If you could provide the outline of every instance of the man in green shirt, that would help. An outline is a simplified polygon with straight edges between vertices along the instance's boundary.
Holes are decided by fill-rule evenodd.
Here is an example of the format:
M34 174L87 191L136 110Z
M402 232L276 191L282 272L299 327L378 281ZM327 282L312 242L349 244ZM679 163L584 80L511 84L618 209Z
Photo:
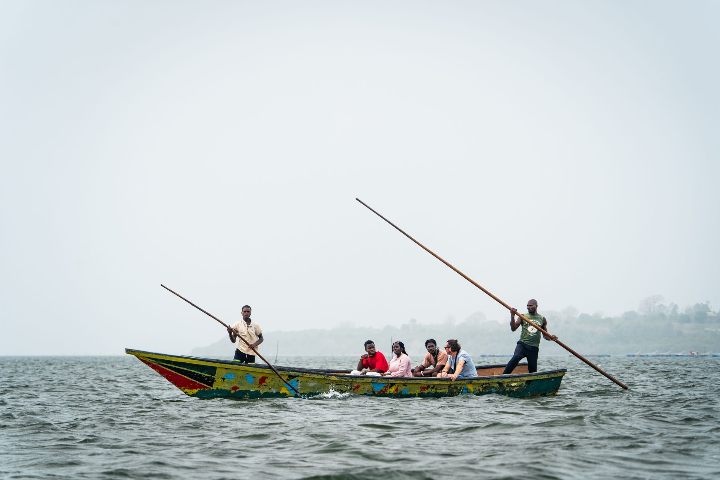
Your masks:
M517 344L513 357L508 363L503 374L508 374L512 372L522 358L527 358L529 372L533 373L537 371L537 361L539 352L540 336L541 332L536 328L524 321L519 317L516 318L517 309L513 308L511 310L510 327L512 331L516 331L522 325L522 330L520 339ZM538 301L534 299L530 299L527 303L528 314L524 316L547 331L547 321L544 316L537 314ZM542 334L546 340L557 340L556 336Z

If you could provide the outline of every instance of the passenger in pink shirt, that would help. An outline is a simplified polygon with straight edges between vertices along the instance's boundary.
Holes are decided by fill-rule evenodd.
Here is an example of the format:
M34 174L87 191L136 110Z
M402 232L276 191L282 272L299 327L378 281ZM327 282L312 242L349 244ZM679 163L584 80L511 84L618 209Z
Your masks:
M403 342L397 341L392 344L393 356L389 363L389 368L384 374L385 376L398 377L411 377L413 376L410 359L405 350Z

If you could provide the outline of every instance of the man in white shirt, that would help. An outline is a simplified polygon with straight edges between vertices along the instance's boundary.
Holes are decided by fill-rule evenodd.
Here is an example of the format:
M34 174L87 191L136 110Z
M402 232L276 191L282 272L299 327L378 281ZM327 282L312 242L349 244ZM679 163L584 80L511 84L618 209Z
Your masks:
M242 320L235 323L227 329L231 342L236 345L234 360L244 363L255 363L255 351L263 341L262 329L258 323L251 321L251 307L245 304L242 308Z

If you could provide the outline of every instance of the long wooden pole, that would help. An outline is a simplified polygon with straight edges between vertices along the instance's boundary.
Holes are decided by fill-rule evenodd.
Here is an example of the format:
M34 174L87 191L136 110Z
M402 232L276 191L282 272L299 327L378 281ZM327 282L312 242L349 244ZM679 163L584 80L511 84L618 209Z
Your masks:
M361 200L356 198L358 202L367 208L408 238L461 276L482 291L506 308L512 312L512 307L482 286L473 280L458 269L425 246ZM628 389L628 386L604 371L555 337L553 341L585 363L624 389ZM518 312L516 313L523 321L536 328L544 334L550 336L548 332L540 326L530 320L522 314Z
M233 329L237 333L239 338L257 355L265 362L268 366L296 395L300 396L299 392L289 383L287 382L273 366L270 362L263 357L252 345L239 335L238 331ZM215 320L227 328L227 329L231 329L229 325L210 313L171 289L162 284L160 285L162 287L191 305Z

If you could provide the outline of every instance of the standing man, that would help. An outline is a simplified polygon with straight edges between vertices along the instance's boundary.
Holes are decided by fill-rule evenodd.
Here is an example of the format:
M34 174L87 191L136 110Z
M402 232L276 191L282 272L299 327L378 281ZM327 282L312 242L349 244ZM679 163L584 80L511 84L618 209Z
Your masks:
M227 328L231 342L236 344L234 360L244 363L255 363L255 352L247 345L249 344L256 349L263 341L262 331L260 325L251 320L251 307L245 304L242 308L242 320ZM243 339L247 342L246 344Z
M517 343L513 356L505 368L503 374L508 374L512 372L522 358L527 358L529 372L533 373L537 371L537 361L539 352L540 336L541 331L524 321L519 317L516 318L517 310L513 307L511 310L510 327L512 332L516 331L522 324L522 330L520 339ZM527 303L527 318L547 331L547 321L545 317L537 313L538 302L534 299L530 299ZM557 340L556 335L542 335L547 340Z

